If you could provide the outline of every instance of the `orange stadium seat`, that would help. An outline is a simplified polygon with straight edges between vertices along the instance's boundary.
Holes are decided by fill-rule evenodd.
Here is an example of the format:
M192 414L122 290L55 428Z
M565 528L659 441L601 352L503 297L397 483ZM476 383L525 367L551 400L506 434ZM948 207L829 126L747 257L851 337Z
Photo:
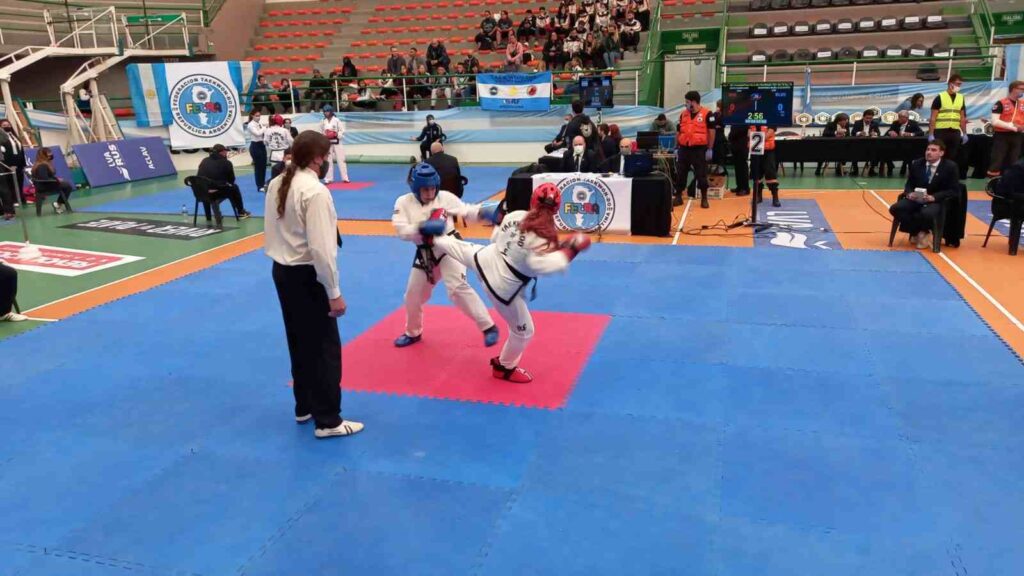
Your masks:
M379 40L371 40L366 42L366 46L375 47L380 45L381 44Z
M398 20L404 22L413 21L414 17L410 15L403 15L399 17L398 16Z
M337 7L329 7L324 10L325 15L326 14L336 14L340 13L340 9Z
M449 31L453 30L454 27L451 25L443 25L439 27L440 30L445 31Z
M259 25L259 26L264 28L269 27L273 26L272 25L269 21L261 21Z
M382 21L383 20L379 17L375 16L368 18L368 22L373 23L378 23Z
M442 1L440 2L439 2L435 5L439 8L445 8L449 7L449 3L446 1Z
M417 33L423 31L423 27L419 26L410 26L408 29L409 32Z
M451 4L454 7L463 7L467 4L463 1L461 0L457 0Z
M423 30L427 32L435 32L437 31L439 27L434 25L424 26Z
M346 14L352 14L353 10L351 7L344 7L342 8L341 9L341 13Z
M282 15L280 10L270 10L267 15L270 17L278 17Z
M337 19L333 19L329 22L336 25L341 25L347 23L347 20L343 18L335 18Z
M364 45L364 42L362 41L353 41L351 44L352 47L360 47Z
M388 16L383 18L384 22L390 23L396 21L396 17L392 16Z
M402 5L392 5L390 8L391 11L399 11L403 10L403 9Z

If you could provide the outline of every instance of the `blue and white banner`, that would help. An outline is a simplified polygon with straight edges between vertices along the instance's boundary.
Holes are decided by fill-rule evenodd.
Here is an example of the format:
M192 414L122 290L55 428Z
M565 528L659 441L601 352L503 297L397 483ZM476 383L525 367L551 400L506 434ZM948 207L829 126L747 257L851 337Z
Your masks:
M631 234L632 179L619 176L605 177L597 174L577 173L572 174L560 173L544 173L532 175L532 185L534 189L544 183L551 183L556 185L560 191L562 200L560 209L555 218L557 228L564 231L597 232Z
M132 64L126 68L138 125L143 127L156 126L168 126L171 145L174 149L210 147L218 143L227 146L240 146L245 144L243 125L245 113L244 106L255 87L259 63L244 61Z
M529 111L546 110L550 108L552 77L550 72L534 73L478 74L477 79L477 87L482 109L487 110L512 111Z
M79 164L82 168L91 187L97 187L141 180L176 174L176 170L167 148L160 137L144 138L72 145L72 147Z

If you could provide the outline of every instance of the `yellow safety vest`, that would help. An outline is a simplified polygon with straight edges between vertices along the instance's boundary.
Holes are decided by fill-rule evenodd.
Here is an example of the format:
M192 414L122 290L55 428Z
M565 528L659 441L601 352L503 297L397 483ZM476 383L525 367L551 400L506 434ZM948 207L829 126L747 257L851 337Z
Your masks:
M936 118L935 129L954 129L959 130L961 126L961 109L964 104L963 94L957 93L953 98L946 90L939 94L941 107Z

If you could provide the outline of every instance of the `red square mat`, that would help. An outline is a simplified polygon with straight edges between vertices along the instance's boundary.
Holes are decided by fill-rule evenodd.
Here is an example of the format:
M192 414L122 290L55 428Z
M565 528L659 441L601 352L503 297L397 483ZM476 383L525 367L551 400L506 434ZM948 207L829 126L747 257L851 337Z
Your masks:
M553 409L563 407L579 376L610 320L607 315L532 311L536 332L520 364L534 376L534 382L527 384L514 384L491 377L489 359L498 355L507 335L504 322L492 309L491 313L502 332L500 343L492 348L484 348L482 334L457 308L449 306L426 306L423 341L400 350L393 345L393 340L404 331L405 309L401 308L343 347L343 387L348 390L516 405L527 407Z
M347 183L341 182L333 182L327 185L328 189L334 191L355 191L367 188L373 185L373 182L351 182Z

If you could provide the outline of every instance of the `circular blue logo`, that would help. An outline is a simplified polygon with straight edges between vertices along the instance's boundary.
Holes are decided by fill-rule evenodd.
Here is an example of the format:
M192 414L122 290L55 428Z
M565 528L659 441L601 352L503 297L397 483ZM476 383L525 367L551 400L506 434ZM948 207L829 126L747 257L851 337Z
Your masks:
M596 177L574 176L565 179L558 183L561 196L561 205L555 225L564 230L585 231L604 230L610 225L615 209L614 197L607 185Z
M186 133L199 137L209 138L218 136L226 132L234 125L238 115L238 106L234 91L218 78L203 73L185 77L175 84L170 93L170 106L175 124Z

